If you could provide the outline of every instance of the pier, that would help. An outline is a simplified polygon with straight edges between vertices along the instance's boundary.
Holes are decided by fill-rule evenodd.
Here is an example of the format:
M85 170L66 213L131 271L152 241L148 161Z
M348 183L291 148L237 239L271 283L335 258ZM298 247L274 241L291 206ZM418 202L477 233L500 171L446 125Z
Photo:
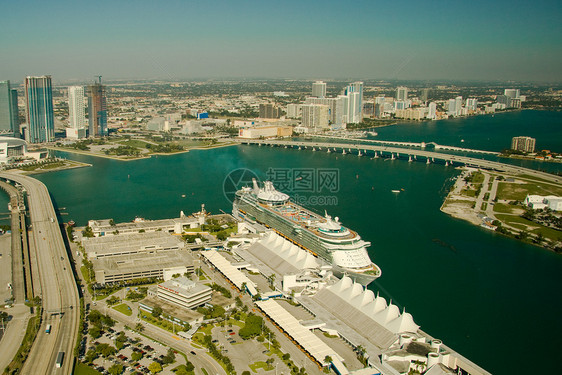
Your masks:
M380 157L387 157L393 159L399 159L419 161L429 164L437 162L447 165L457 166L461 165L492 170L514 174L526 174L552 182L559 183L562 179L562 177L544 172L539 171L510 164L464 156L442 153L431 151L374 145L345 143L303 141L281 140L276 139L264 140L253 140L239 139L236 141L241 144L276 147L294 148L300 150L315 149L319 151L344 154L353 154L363 156L375 158Z

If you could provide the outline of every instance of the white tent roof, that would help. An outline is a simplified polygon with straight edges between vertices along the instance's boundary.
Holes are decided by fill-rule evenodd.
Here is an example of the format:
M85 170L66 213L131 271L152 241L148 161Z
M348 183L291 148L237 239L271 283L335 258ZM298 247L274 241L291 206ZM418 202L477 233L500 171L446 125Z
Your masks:
M265 313L304 349L322 365L326 356L331 356L333 365L337 367L341 375L348 374L347 370L341 361L341 357L330 347L306 328L292 315L288 312L274 300L268 300L264 301L257 301L256 305Z
M215 250L210 250L206 251L202 251L202 255L210 262L226 277L237 287L242 290L242 284L245 283L249 293L253 296L258 293L253 282L243 273L233 266L223 257Z

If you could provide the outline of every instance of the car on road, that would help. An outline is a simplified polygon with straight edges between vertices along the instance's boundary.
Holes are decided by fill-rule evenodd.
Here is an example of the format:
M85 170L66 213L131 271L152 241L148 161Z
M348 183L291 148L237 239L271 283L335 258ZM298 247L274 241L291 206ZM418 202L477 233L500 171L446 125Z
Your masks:
M196 352L192 351L189 352L193 355L196 355Z

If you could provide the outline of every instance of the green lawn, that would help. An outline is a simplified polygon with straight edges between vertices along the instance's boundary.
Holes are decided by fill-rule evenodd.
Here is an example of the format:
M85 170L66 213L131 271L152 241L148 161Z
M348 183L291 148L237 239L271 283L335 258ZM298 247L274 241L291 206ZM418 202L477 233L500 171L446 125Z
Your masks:
M273 369L273 367L272 366L268 366L266 362L262 361L258 361L254 363L248 365L253 372L255 373L259 370L258 369L262 368L266 371L269 371Z
M562 187L557 187L549 185L538 185L535 183L527 183L523 184L507 183L502 182L498 184L498 189L496 197L499 199L523 201L528 194L533 195L555 195L562 196Z
M505 213L512 213L514 208L517 206L512 206L507 204L497 203L495 203L494 208L494 212Z
M119 141L120 144L138 148L146 148L146 146L148 143L144 141L133 139L129 140Z
M487 209L488 204L487 202L483 202L481 206L481 210L484 211Z
M483 183L484 179L484 175L480 172L474 172L472 175L472 180L471 182L475 184L479 184Z
M516 224L527 225L531 227L531 228L528 229L533 229L532 227L539 228L539 225L528 220L522 217L515 215L504 215L500 214L495 216L497 217L497 218L503 222L504 222L510 225L511 224Z
M128 316L132 316L132 312L129 306L125 303L122 303L112 308Z
M76 375L102 375L99 372L83 363L77 363L73 374Z
M559 231L555 229L546 227L541 227L531 231L533 232L531 233L537 234L542 233L542 234L545 239L549 239L555 241L562 241L562 231Z
M461 189L461 194L470 197L476 197L476 190L468 189L463 189L462 191Z

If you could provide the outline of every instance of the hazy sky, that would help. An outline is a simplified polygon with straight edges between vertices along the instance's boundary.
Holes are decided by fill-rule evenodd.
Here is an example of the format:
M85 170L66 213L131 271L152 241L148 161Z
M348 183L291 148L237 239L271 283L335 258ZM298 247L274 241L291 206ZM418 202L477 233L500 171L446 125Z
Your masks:
M155 78L168 79L237 77L286 78L340 78L513 80L562 82L562 1L477 0L357 1L279 1L187 1L164 0L160 1L79 1L25 1L0 0L0 78L21 81L25 75L51 74L55 81L68 79L89 80L99 74L107 78Z

